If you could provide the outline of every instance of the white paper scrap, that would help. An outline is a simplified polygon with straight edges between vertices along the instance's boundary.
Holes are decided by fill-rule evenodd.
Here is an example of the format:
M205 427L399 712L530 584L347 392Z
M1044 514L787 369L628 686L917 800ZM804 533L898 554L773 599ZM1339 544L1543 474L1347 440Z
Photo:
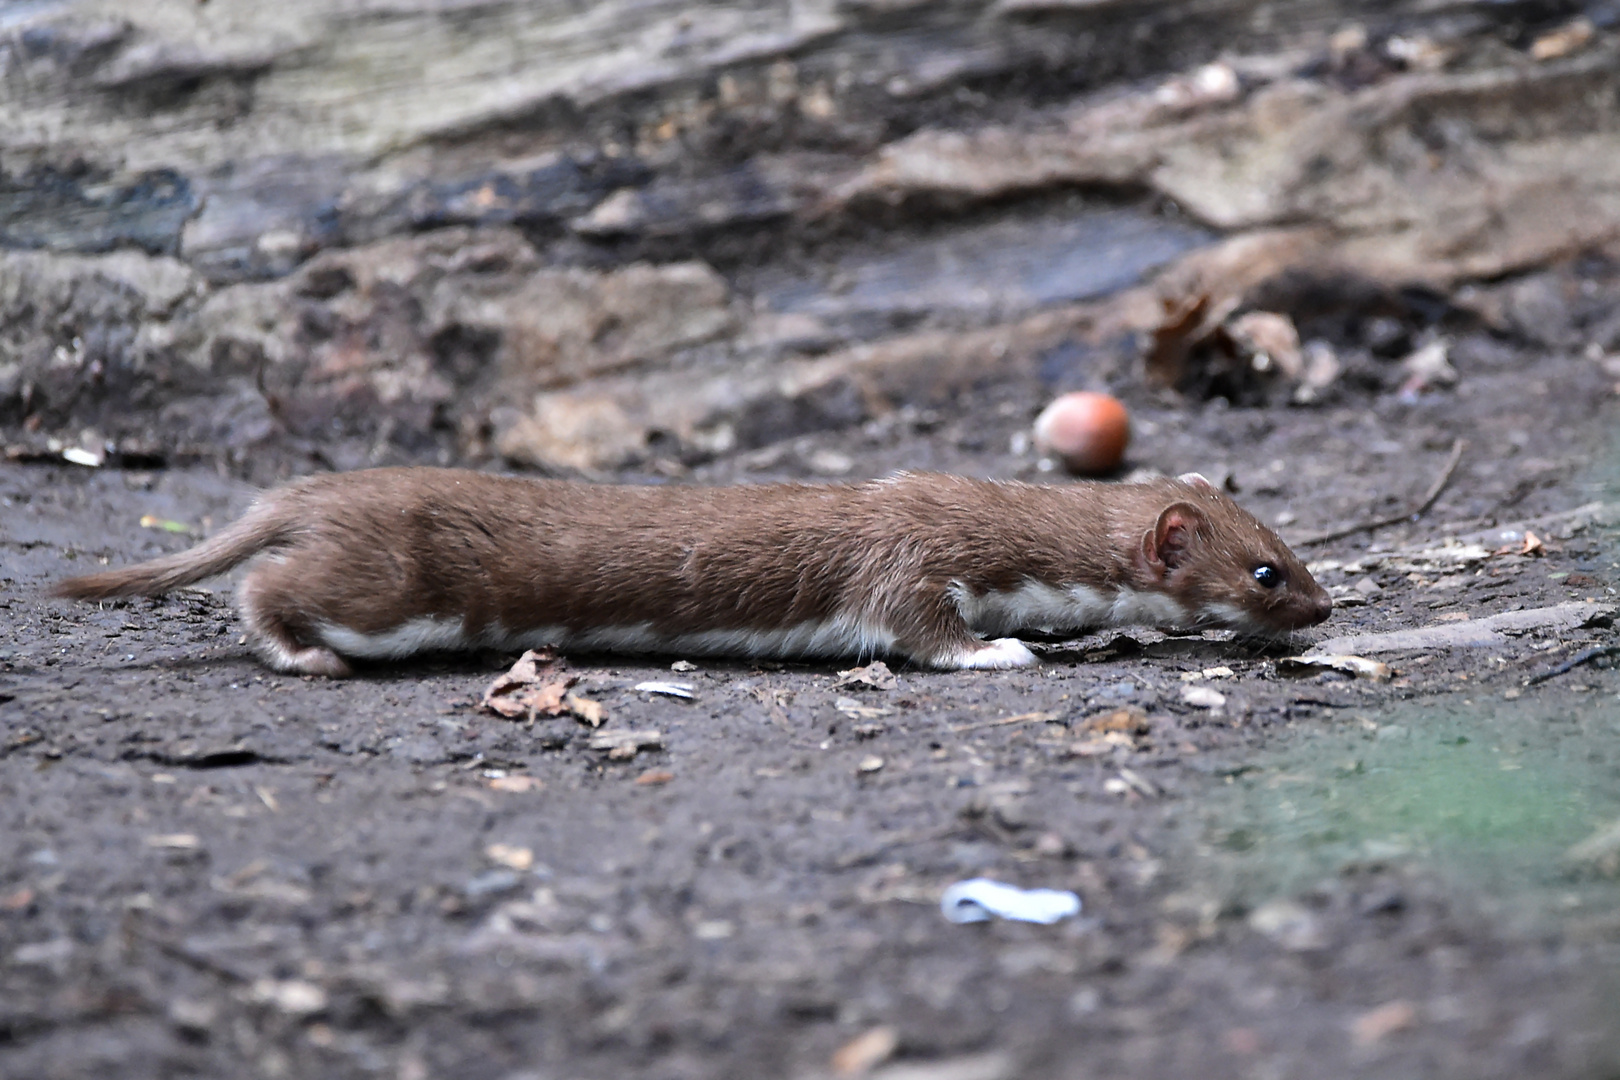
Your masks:
M955 883L946 889L941 899L941 911L947 919L956 923L985 921L994 916L1011 920L1050 924L1078 914L1081 909L1081 900L1075 893L1061 890L1037 889L1027 890L988 879L976 878Z
M692 684L675 682L655 681L645 681L635 685L634 689L638 691L686 699L691 699L695 697Z

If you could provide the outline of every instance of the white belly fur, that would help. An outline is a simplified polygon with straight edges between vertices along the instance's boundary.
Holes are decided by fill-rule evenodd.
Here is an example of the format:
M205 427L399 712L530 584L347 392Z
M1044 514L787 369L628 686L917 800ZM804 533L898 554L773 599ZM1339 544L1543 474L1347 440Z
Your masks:
M951 592L965 620L975 632L987 635L1006 635L1019 630L1054 631L1122 625L1185 626L1189 615L1181 605L1165 595L1122 588L1112 592L1081 585L1061 587L1028 580L1014 590L993 592L975 596L958 584Z
M399 659L419 652L464 650L470 648L521 649L547 645L584 651L663 652L689 655L763 657L827 657L880 655L893 648L895 636L882 627L847 618L804 622L792 627L773 630L728 629L661 635L648 624L593 628L575 633L560 625L513 631L497 626L477 635L467 635L460 621L421 617L381 633L367 634L331 623L320 628L322 642L342 655L365 659Z
M461 620L419 616L387 631L369 634L331 623L318 629L322 642L341 655L365 659L398 659L422 652L463 650L473 648L518 649L549 645L586 651L657 652L715 656L819 658L881 655L895 646L895 635L885 627L847 615L772 630L726 629L661 635L649 624L598 627L573 633L560 625L511 631L496 625L477 635L467 634ZM1186 625L1189 613L1167 596L1125 589L1109 592L1081 585L1059 587L1028 580L1016 589L973 596L958 584L951 594L971 630L988 637L1006 636L1020 630L1055 631L1119 625Z

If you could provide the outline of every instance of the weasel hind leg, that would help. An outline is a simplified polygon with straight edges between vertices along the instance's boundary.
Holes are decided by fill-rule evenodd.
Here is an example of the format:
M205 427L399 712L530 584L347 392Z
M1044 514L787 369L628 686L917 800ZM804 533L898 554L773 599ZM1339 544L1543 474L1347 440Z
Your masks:
M251 572L238 590L238 607L245 626L248 644L268 666L275 670L288 673L343 678L352 675L352 667L339 654L325 646L304 644L282 615L266 601L263 579Z
M897 647L919 662L941 670L984 669L1006 669L1032 666L1038 663L1037 657L1019 639L1008 637L986 641L973 634L950 592L942 588L920 598L894 621L900 628L897 638Z
M1032 666L1038 664L1038 659L1032 651L1016 638L1007 637L986 641L980 641L949 659L948 666L958 669L1007 669ZM938 662L937 666L946 667L948 662Z

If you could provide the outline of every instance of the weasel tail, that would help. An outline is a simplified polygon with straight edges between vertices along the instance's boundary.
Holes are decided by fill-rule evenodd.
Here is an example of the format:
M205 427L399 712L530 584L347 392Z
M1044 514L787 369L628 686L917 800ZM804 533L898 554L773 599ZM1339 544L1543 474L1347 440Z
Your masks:
M298 530L286 508L262 501L241 518L201 544L187 550L124 568L69 578L52 586L50 596L82 600L96 600L132 596L157 596L227 572L262 551L286 545Z

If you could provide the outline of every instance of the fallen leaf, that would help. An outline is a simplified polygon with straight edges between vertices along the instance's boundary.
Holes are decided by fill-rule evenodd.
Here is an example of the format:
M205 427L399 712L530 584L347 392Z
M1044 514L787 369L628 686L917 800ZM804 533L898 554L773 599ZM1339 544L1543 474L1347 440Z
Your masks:
M898 1036L894 1028L885 1025L873 1028L847 1042L832 1055L831 1067L838 1076L862 1076L892 1056L898 1046Z
M578 680L578 674L564 673L553 649L527 650L512 667L493 681L483 696L482 707L498 715L511 719L521 718L532 720L542 716L557 716L572 711L565 701L568 691Z
M687 660L676 660L671 665L671 670L680 673L688 673L698 670L697 665Z
M518 871L527 871L533 866L534 858L532 850L526 847L498 843L494 843L485 847L484 854L491 861Z
M897 684L896 677L882 660L878 660L866 665L838 672L839 679L833 684L832 689L872 689L882 691L893 690Z
M1079 729L1081 733L1099 735L1111 732L1130 734L1146 734L1150 729L1150 724L1146 715L1142 710L1132 707L1123 707L1092 716L1081 722Z
M497 777L490 780L488 786L493 790L510 793L521 793L541 790L544 786L541 780L532 776L519 774Z
M22 887L0 898L0 910L13 912L20 911L28 907L34 901L35 893L33 889L26 887Z
M672 772L665 770L652 769L644 772L637 776L634 783L640 786L661 786L670 782L675 778Z
M1543 554L1544 548L1544 542L1532 532L1527 530L1521 547L1517 554L1524 556L1533 556Z

